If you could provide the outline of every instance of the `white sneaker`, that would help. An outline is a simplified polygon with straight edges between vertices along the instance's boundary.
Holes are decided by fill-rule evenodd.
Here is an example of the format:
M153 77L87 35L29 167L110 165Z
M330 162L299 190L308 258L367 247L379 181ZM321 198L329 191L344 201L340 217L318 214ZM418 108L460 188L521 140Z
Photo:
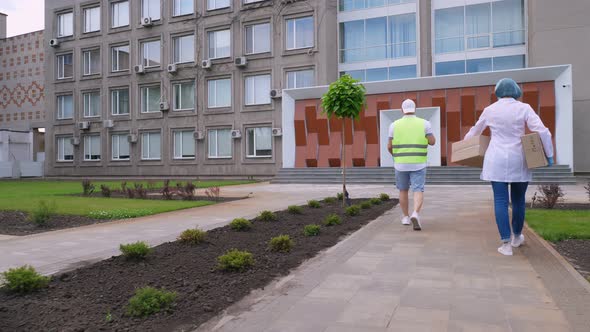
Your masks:
M422 229L421 226L418 213L416 212L414 212L411 217L410 219L412 223L413 227L413 228L415 231L419 231Z
M408 216L403 216L401 220L402 225L409 225L411 224L410 219L410 217Z
M512 256L513 254L512 247L510 243L508 241L507 243L503 243L501 247L498 248L498 252L504 255L508 256Z
M525 240L524 235L522 234L517 237L513 236L511 242L512 247L516 248L524 244Z

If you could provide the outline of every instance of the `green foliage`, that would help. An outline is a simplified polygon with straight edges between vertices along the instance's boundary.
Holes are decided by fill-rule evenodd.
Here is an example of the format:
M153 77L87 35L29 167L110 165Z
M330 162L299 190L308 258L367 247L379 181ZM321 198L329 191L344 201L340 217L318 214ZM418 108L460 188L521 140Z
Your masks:
M527 209L526 214L526 218L527 224L531 227L542 237L547 241L556 242L562 241L568 239L590 240L590 224L588 216L589 214L588 210L534 209Z
M360 214L361 208L357 205L353 205L348 207L345 209L345 214L349 216L356 216Z
M343 193L339 192L336 197L338 201L342 201L344 196Z
M144 259L148 255L151 250L147 243L140 241L128 244L120 244L120 250L125 257L129 259Z
M324 220L324 225L329 226L331 226L340 225L342 222L341 218L338 215L334 214L329 214Z
M254 259L252 254L246 251L241 251L236 249L232 249L225 254L218 257L218 269L225 271L236 271L240 272L245 270L254 265Z
M113 321L113 317L110 311L109 310L105 316L105 322L109 323Z
M370 204L376 205L380 205L382 202L380 198L371 198L369 201L372 203Z
M320 232L320 226L315 224L309 224L311 225L306 225L304 228L304 235L307 236L318 236Z
M104 220L112 220L133 218L150 215L156 213L152 210L148 209L136 209L132 210L122 209L117 210L106 210L108 211L102 210L92 211L88 213L88 217L93 219Z
M363 201L362 203L361 201L360 207L363 209L369 209L371 208L373 204L369 201Z
M246 231L251 229L252 227L252 223L248 220L244 218L236 218L230 223L230 227L234 230L239 231Z
M316 200L309 200L308 202L308 206L311 208L320 208L321 206L320 202L319 202Z
M208 233L197 228L194 229L188 229L182 232L179 237L178 240L185 243L192 244L199 244L206 241L207 234Z
M360 84L349 75L344 75L331 84L327 93L322 96L322 108L329 118L336 117L342 119L348 118L357 119L363 107L366 103L366 99L365 95L366 91L364 86Z
M381 193L379 197L380 200L383 201L387 201L391 198L390 197L389 195L385 193Z
M260 212L259 216L256 218L261 221L266 221L268 222L277 220L277 218L276 214L271 211L265 210L261 212Z
M56 208L54 203L49 204L43 200L40 200L29 216L29 220L35 224L40 227L46 225L51 218L55 213Z
M292 205L288 207L288 212L292 214L301 214L303 213L303 209L300 206Z
M95 189L95 187L90 180L83 180L82 183L83 191L83 195L86 196L91 196Z
M111 197L111 192L112 192L109 186L105 185L100 185L101 191L102 196L106 198L107 198Z
M148 286L136 290L135 294L129 301L127 308L127 315L135 317L145 317L164 310L169 310L177 297L177 293L158 289Z
M47 287L47 286L51 278L40 275L32 266L27 265L16 268L12 268L2 273L2 276L5 282L4 287L14 292L23 294L38 290Z
M272 251L279 252L287 252L291 251L292 247L294 246L294 242L290 237L289 235L281 235L271 239L269 243L269 246Z
M326 197L323 201L325 202L323 203L331 204L335 203L337 199L334 197Z

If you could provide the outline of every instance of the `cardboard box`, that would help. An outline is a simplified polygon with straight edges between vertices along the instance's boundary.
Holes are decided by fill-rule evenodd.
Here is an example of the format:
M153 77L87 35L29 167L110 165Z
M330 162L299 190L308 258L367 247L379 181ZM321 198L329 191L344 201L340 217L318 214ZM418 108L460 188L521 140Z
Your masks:
M467 140L454 143L452 145L451 163L455 163L461 165L482 168L485 154L490 142L490 136L476 136Z
M532 133L522 136L521 139L522 143L528 168L531 169L536 168L548 166L548 162L539 133Z

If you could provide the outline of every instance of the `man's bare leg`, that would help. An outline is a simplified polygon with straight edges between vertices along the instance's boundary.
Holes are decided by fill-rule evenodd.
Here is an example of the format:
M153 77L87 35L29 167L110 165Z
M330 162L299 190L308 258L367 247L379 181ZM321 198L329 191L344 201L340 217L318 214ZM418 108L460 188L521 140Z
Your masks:
M409 216L409 191L401 191L400 189L400 204L403 214L403 216Z
M422 209L424 197L424 193L422 192L414 192L414 211L418 213L420 213L421 209Z

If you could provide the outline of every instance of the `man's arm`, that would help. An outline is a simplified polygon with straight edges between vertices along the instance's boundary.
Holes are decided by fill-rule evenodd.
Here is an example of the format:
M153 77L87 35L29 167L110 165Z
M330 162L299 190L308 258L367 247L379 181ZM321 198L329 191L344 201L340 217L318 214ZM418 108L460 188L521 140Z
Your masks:
M426 134L427 141L428 139L428 143L431 147L432 146L436 144L436 139L433 134L428 134L427 136Z
M391 137L389 137L387 148L388 152L392 155L393 155L392 146L392 142L393 138Z
M435 139L432 129L432 126L430 122L429 121L425 121L425 135L428 141L428 144L431 146L435 145L436 141L436 137Z

